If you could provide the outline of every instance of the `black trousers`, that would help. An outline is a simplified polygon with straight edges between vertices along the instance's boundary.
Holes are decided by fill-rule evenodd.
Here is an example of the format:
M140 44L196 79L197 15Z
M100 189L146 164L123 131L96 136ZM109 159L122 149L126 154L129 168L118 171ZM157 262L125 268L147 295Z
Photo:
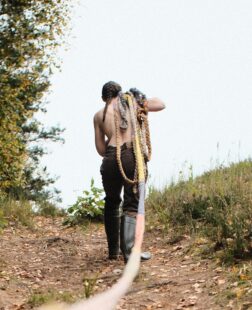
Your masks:
M105 193L105 218L118 214L120 202L122 201L121 196L122 189L124 189L123 202L122 208L124 213L137 213L138 205L138 194L133 192L133 186L125 181L122 176L119 170L118 164L116 158L116 147L112 146L108 146L101 166L100 171L102 176L102 180ZM125 143L121 147L121 159L124 170L128 178L133 179L135 171L135 158L132 146Z

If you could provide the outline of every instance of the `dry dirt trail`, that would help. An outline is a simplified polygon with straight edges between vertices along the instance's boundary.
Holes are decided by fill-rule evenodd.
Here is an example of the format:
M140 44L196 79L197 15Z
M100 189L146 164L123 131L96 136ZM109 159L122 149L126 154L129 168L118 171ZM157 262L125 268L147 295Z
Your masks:
M107 261L105 233L102 225L91 225L84 230L79 228L67 228L62 225L62 218L53 219L38 217L35 220L35 226L33 230L22 228L9 228L4 230L0 236L0 310L34 309L45 297L52 296L68 301L75 300L86 295L103 291L114 283L118 278L124 267L122 259L115 261ZM145 250L149 250L153 255L151 260L142 264L140 273L131 289L116 309L209 309L251 309L249 301L238 307L235 300L219 299L220 292L227 286L227 272L220 268L211 260L192 257L189 250L190 241L186 238L178 243L169 246L159 231L145 234Z

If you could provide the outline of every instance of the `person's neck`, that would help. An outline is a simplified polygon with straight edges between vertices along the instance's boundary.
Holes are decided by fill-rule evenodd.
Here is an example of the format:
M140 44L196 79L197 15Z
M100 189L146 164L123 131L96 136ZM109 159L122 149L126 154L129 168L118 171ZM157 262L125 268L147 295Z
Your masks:
M106 104L109 105L117 104L118 100L118 97L114 97L116 98L112 98L109 102L108 100Z

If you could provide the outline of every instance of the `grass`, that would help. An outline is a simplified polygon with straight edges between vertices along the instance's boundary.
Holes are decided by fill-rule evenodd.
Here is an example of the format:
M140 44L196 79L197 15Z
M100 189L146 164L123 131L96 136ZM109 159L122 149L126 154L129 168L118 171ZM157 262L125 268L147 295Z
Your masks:
M63 209L58 208L55 204L48 201L43 201L45 202L40 202L37 208L36 213L37 214L46 217L53 217L51 218L57 217L61 217L66 215L66 211Z
M34 203L24 199L17 200L12 198L6 195L2 196L0 192L0 230L10 225L18 226L19 225L25 226L29 228L33 228L33 222L34 216L39 215L46 217L61 217L66 215L66 212L62 209L59 208L54 204L50 202L46 201L40 203L34 207Z
M17 201L9 197L4 197L6 198L0 199L0 228L3 228L9 225L17 225L22 224L20 225L26 226L30 228L33 226L33 221L34 213L30 202L26 200L21 200Z
M228 268L227 273L227 285L226 290L223 290L218 297L219 301L223 303L223 296L227 300L232 300L234 305L238 309L250 309L252 305L252 263L248 261L248 262L244 263L244 262L238 264L232 265L234 266Z
M49 291L45 293L34 293L30 296L28 301L28 305L32 307L38 307L44 304L50 303L53 302L62 302L71 303L75 301L75 299L71 293L69 292L59 292L61 293L54 291Z
M83 292L82 292L77 296L71 292L63 291L59 292L55 290L49 290L46 292L36 292L32 294L29 298L28 302L27 302L29 306L34 307L38 307L44 304L58 302L71 303L75 302L80 298L84 298L88 299L90 296L94 294L95 286L97 282L97 275L93 276L91 276L83 278Z
M244 258L252 255L252 160L246 160L241 162L232 164L228 167L221 166L213 170L207 172L200 176L195 178L191 175L188 180L181 179L177 184L173 183L161 190L151 187L149 193L146 203L148 212L152 215L150 226L161 226L164 232L172 232L175 236L183 234L200 235L206 237L210 242L214 243L214 250L222 251L223 255L222 259L227 262L231 261L235 258Z

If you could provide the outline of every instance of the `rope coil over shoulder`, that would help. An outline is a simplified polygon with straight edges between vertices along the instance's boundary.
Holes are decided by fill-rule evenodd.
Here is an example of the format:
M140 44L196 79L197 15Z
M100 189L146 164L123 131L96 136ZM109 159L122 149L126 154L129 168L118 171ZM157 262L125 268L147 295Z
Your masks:
M126 182L130 184L135 185L139 182L140 178L139 174L143 173L139 171L140 168L143 164L144 170L144 176L140 175L145 180L147 176L147 171L146 162L151 159L151 146L148 119L146 111L137 104L132 94L130 93L126 93L124 94L120 93L118 100L118 110L114 104L114 116L116 136L116 155L117 161L121 174ZM124 171L121 159L121 155L120 130L124 130L128 128L128 122L126 118L126 110L128 107L132 129L132 133L133 149L135 157L136 163L136 168L135 175L133 180L128 178ZM119 118L118 113L120 113L121 121L119 124ZM143 162L139 164L139 160Z

